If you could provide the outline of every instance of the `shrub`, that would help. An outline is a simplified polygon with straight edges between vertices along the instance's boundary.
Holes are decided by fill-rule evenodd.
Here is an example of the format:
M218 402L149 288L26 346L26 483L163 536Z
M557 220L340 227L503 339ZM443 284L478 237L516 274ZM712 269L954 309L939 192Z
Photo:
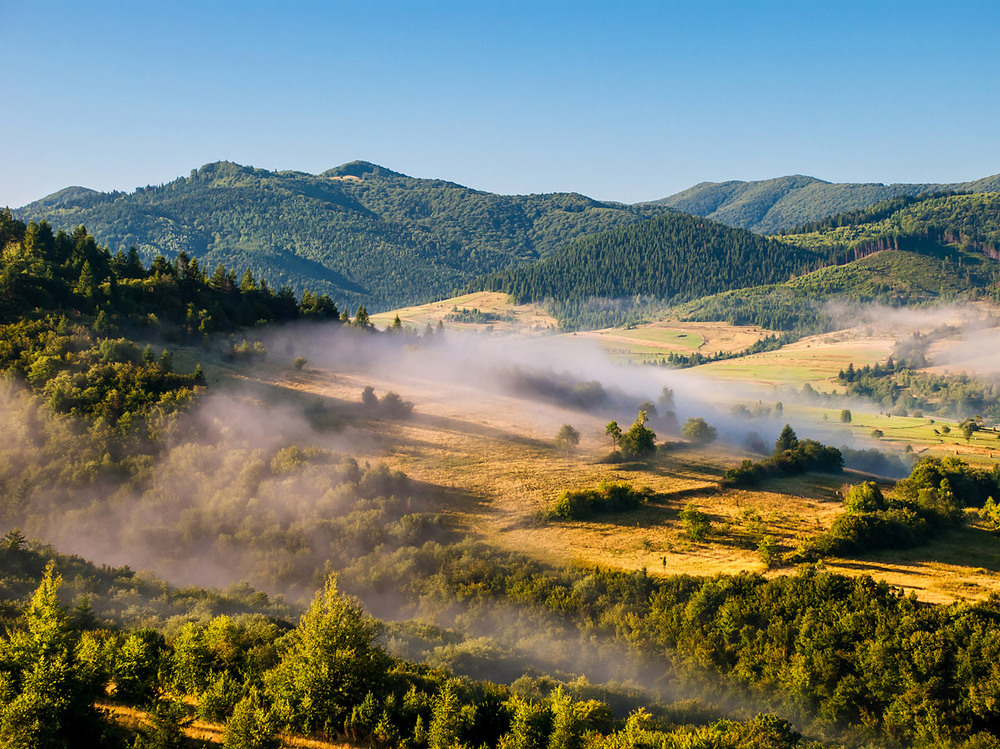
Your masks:
M680 519L685 533L691 540L699 541L708 536L711 531L711 524L707 515L698 509L693 503L689 503L679 514Z

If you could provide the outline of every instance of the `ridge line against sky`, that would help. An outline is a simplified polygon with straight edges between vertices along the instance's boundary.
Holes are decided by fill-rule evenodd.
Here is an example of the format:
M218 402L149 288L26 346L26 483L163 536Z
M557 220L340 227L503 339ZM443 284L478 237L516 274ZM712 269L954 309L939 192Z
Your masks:
M496 193L578 192L603 200L634 202L662 198L703 181L752 180L802 173L833 182L962 182L1000 172L996 83L1000 78L1000 4L988 2L707 2L575 3L341 2L145 3L0 0L0 22L9 33L0 54L11 87L0 131L6 146L0 177L0 205L20 206L73 184L105 191L169 182L206 163L228 160L261 168L316 173L359 158L417 177L438 178Z

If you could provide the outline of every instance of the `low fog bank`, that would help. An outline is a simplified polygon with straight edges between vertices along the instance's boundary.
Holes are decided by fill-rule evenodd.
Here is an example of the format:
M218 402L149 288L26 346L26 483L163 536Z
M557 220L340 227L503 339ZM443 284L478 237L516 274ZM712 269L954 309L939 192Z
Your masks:
M13 453L52 440L38 414L25 405L6 408L8 426L0 440L12 457L4 485L14 488L21 479L28 481L26 531L61 548L104 563L152 569L173 582L220 587L244 580L266 591L302 598L318 588L327 569L373 553L375 549L444 536L433 487L417 486L373 464L390 447L365 428L359 391L348 400L309 393L268 381L286 360L290 377L295 357L307 359L305 374L317 382L348 375L360 382L369 376L393 385L403 398L415 401L415 420L445 402L453 412L468 409L470 422L499 399L509 423L530 425L548 440L561 423L584 419L592 439L604 439L603 425L614 418L626 429L641 406L650 410L650 425L662 440L675 440L686 418L702 417L718 430L720 441L748 454L747 445L768 451L785 423L791 422L799 436L864 450L841 425L788 417L783 409L809 399L791 392L711 380L695 371L613 364L597 343L580 337L503 338L447 331L424 340L402 334L372 336L336 325L301 325L262 332L268 355L266 365L247 365L251 381L218 386L168 429L165 448L131 478L101 471L101 456L87 456L83 445L59 449L48 459L87 462L90 480L67 482L41 476L18 476L15 466L32 462L27 453L14 460ZM270 373L252 384L254 366ZM376 456L370 465L356 456Z

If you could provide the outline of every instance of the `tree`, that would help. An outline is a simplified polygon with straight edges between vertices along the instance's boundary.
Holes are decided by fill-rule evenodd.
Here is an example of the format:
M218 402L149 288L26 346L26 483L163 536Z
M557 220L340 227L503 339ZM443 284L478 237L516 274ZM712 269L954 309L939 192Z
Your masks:
M619 443L623 453L628 458L640 458L652 454L656 450L655 442L656 434L646 426L647 418L646 412L640 410L630 429L620 436Z
M361 396L362 403L367 407L372 408L378 405L378 398L374 390L373 386L369 385L363 389Z
M798 439L796 434L790 425L786 423L775 443L774 454L779 455L788 450L794 450L798 445Z
M670 387L664 386L658 399L659 404L665 412L673 410L674 406L674 392Z
M365 306L359 304L353 324L356 327L367 330L372 328L372 324L370 318Z
M887 509L886 501L877 483L869 480L860 484L854 485L849 489L844 501L845 508L847 512L858 514L871 513Z
M605 433L612 442L613 450L617 450L618 447L623 435L619 424L613 420L607 424Z
M880 429L876 428L871 431L872 438L877 439L882 439L884 436L884 432Z
M65 610L57 598L62 581L50 562L25 612L25 631L13 631L0 645L0 667L2 671L3 699L0 703L0 746L13 749L37 749L99 746L100 722L92 704L101 685L83 675L76 656L76 639Z
M461 746L458 739L463 726L463 719L460 701L452 681L448 681L442 687L434 702L431 718L427 734L427 741L428 749L452 749Z
M700 444L707 444L717 439L717 430L700 417L694 417L687 420L682 430L683 436L695 443Z
M339 592L335 576L330 575L322 592L318 594L296 628L287 637L279 664L264 675L267 693L289 726L307 733L321 731L330 737L341 728L354 705L359 704L369 691L380 689L391 660L376 643L380 625L364 614L359 604Z
M249 694L238 702L226 724L224 744L224 749L277 749L282 745L277 736L277 721L271 708L264 703L256 689L252 689Z
M706 537L711 532L711 524L707 515L696 507L693 503L689 503L679 514L680 519L686 535L692 540L698 541Z
M555 438L555 443L558 448L566 450L568 452L572 451L580 442L580 433L571 424L563 424L560 428Z
M842 409L840 413L840 419L841 423L851 423L852 419L852 415L850 409Z
M967 418L959 423L959 429L966 440L967 444L969 443L974 433L979 430L979 424L975 418Z

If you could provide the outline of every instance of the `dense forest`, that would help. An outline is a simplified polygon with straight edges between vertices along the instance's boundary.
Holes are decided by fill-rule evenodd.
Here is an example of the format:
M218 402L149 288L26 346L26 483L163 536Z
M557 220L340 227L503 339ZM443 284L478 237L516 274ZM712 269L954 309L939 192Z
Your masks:
M534 264L504 271L486 279L481 284L484 288L511 294L517 301L566 300L582 302L592 298L616 299L640 295L668 300L687 300L724 290L777 282L814 268L823 262L820 254L684 214L668 214L642 223L589 236L564 246L551 256Z
M942 192L1000 192L1000 174L970 182L950 184L836 184L800 175L758 181L730 181L719 183L702 183L689 189L655 202L688 213L705 217L724 224L765 234L784 232L800 225L860 209L895 198Z
M275 286L287 285L299 293L307 289L332 295L353 308L362 302L371 312L445 297L474 277L549 255L558 245L583 234L623 225L665 212L665 207L602 203L576 194L505 196L481 192L439 180L416 179L364 162L354 162L317 175L294 172L274 172L223 162L206 165L166 185L140 188L131 193L101 193L72 187L15 211L20 219L44 219L68 231L83 223L114 252L134 245L146 263L160 253L172 260L182 252L206 266L223 265L251 270Z
M820 221L771 240L677 213L577 240L544 260L498 273L474 285L512 294L518 300L544 301L564 330L633 324L661 315L672 302L682 319L758 325L773 330L813 333L834 329L839 322L831 312L831 303L845 310L874 302L895 307L925 305L933 302L995 298L1000 278L1000 194L984 194L904 197Z
M764 285L705 296L679 306L676 311L683 319L695 321L724 321L736 325L756 325L773 330L817 333L835 329L845 319L849 319L850 310L875 303L891 307L923 306L944 301L971 300L992 296L1000 275L1000 264L976 252L936 245L921 252L886 250L844 265L826 267L779 284Z

